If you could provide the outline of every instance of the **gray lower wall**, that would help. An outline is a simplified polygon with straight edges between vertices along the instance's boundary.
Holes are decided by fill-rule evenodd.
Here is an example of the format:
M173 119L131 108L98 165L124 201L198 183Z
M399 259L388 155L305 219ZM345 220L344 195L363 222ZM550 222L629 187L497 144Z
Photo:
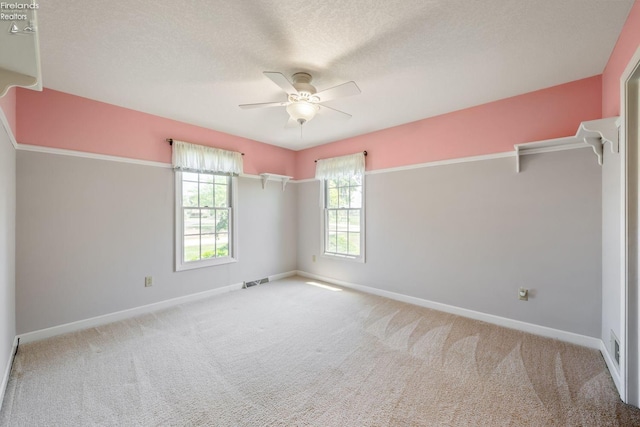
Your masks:
M320 218L318 182L289 185L284 193L278 183L269 183L264 191L258 179L239 178L239 215L240 263L174 273L173 223L174 205L173 175L170 169L23 151L17 153L17 237L16 290L17 333L24 333L296 269L324 276L593 337L601 337L602 255L601 169L590 149L523 156L521 174L515 174L514 158L491 160L368 175L366 180L367 262L363 264L320 257ZM516 299L520 285L531 289L532 296L527 303ZM153 275L154 286L144 288L144 276Z
M16 152L4 127L0 123L0 384L8 364L16 331L15 310L15 236L16 214Z
M587 148L568 151L522 156L522 173L515 174L515 159L507 158L366 175L366 264L320 257L314 263L311 256L320 254L320 232L319 186L317 182L298 183L298 269L327 277L548 327L599 338L601 334L601 169L592 151ZM529 302L518 301L517 292L520 286L531 289Z
M18 334L28 332L148 304L296 269L296 186L288 186L284 193L278 184L271 183L263 190L259 179L240 178L238 191L239 263L179 272L174 272L174 178L171 169L24 151L17 154L17 222L16 305ZM144 288L144 277L150 275L155 280L152 287Z

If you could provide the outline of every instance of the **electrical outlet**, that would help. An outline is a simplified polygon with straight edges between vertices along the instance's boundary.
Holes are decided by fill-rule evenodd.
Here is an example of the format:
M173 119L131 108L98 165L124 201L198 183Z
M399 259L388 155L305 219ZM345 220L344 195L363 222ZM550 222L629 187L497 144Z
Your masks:
M520 288L518 292L518 294L519 300L528 301L529 291L528 289L524 288Z
M145 287L151 287L153 283L153 279L152 276L146 276L145 279Z
M312 255L312 262L316 262L316 255Z

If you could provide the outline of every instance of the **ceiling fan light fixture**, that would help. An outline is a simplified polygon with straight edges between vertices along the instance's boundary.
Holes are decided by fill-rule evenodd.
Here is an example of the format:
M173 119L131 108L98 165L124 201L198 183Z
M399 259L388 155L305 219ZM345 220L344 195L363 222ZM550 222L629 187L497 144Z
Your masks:
M313 119L319 108L319 106L310 102L304 101L298 101L292 103L287 106L286 110L290 117L302 125L307 122Z

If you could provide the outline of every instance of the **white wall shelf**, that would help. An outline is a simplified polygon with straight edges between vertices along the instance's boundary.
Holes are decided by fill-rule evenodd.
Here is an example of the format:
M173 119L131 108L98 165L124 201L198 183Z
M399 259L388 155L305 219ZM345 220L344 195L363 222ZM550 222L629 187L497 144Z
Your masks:
M603 146L609 142L612 153L617 153L619 149L619 131L620 121L619 117L607 118L583 122L581 123L575 136L571 137L566 137L514 145L516 156L516 172L520 173L520 156L522 155L556 151L585 147L585 144L591 147L596 155L599 165L602 165L603 159Z
M260 175L262 183L262 188L264 189L266 185L266 183L270 180L277 181L281 181L282 187L282 191L284 191L286 187L287 182L293 178L290 176L281 175L269 173L261 173Z
M23 87L29 88L34 86L38 83L38 79L35 77L1 68L0 67L0 97L4 96L9 89L14 86Z
M599 165L603 164L603 148L606 143L610 144L611 153L619 153L619 135L620 117L608 118L584 122L580 125L576 137L581 139L587 144L591 146L598 158Z

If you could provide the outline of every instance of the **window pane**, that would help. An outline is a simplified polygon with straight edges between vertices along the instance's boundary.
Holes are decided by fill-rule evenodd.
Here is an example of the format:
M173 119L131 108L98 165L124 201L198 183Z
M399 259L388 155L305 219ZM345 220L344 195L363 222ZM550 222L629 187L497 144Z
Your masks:
M356 256L360 255L360 233L349 233L348 252L349 255L353 255Z
M216 257L224 257L229 256L229 243L228 239L229 235L226 233L221 233L216 236Z
M352 177L326 180L325 193L326 200L325 231L325 252L330 254L347 255L357 257L361 256L363 250L360 239L364 231L362 221L364 175L358 175Z
M182 172L182 180L185 181L189 181L198 182L198 173Z
M348 231L349 213L347 210L340 210L338 211L337 212L337 230L340 231Z
M339 193L339 198L338 207L341 208L348 208L349 206L350 201L349 196L349 187L341 187L338 189Z
M215 210L211 209L201 209L201 234L213 234L215 231Z
M184 235L192 235L200 233L200 209L184 209Z
M212 207L214 202L213 193L213 184L201 183L199 184L200 194L200 207Z
M346 254L348 253L348 233L346 232L337 232L337 253Z
M202 183L212 183L213 181L213 175L211 174L199 174L199 181Z
M214 177L215 183L220 184L228 184L230 178L229 176L221 175L214 175Z
M217 209L216 212L216 220L215 231L218 233L228 233L229 229L228 218L229 220L229 210Z
M184 236L184 262L196 261L200 259L200 235L194 236Z
M348 230L351 232L359 232L360 230L360 217L361 211L359 210L350 210L349 213L349 226Z
M339 204L338 188L331 188L327 190L327 208L337 208Z
M182 233L177 242L182 245L182 263L194 263L197 267L200 261L211 260L220 257L230 257L232 248L231 239L231 188L232 182L231 177L204 173L187 173L177 175L183 179L177 182L182 190L183 195L179 203L176 219L183 222L177 226ZM217 207L216 202L222 206Z
M330 231L336 231L337 229L337 211L335 210L329 210L327 213L327 229Z
M206 259L215 258L215 235L211 234L212 235L202 235L201 240L201 258Z
M215 207L225 207L229 206L228 201L228 185L224 184L215 184Z
M327 246L326 251L331 253L335 253L337 250L337 234L334 232L329 232L328 235Z
M353 208L361 208L362 206L362 187L360 186L352 186L354 187L350 187L350 207Z
M198 184L193 182L183 181L182 189L183 205L185 207L198 207Z

